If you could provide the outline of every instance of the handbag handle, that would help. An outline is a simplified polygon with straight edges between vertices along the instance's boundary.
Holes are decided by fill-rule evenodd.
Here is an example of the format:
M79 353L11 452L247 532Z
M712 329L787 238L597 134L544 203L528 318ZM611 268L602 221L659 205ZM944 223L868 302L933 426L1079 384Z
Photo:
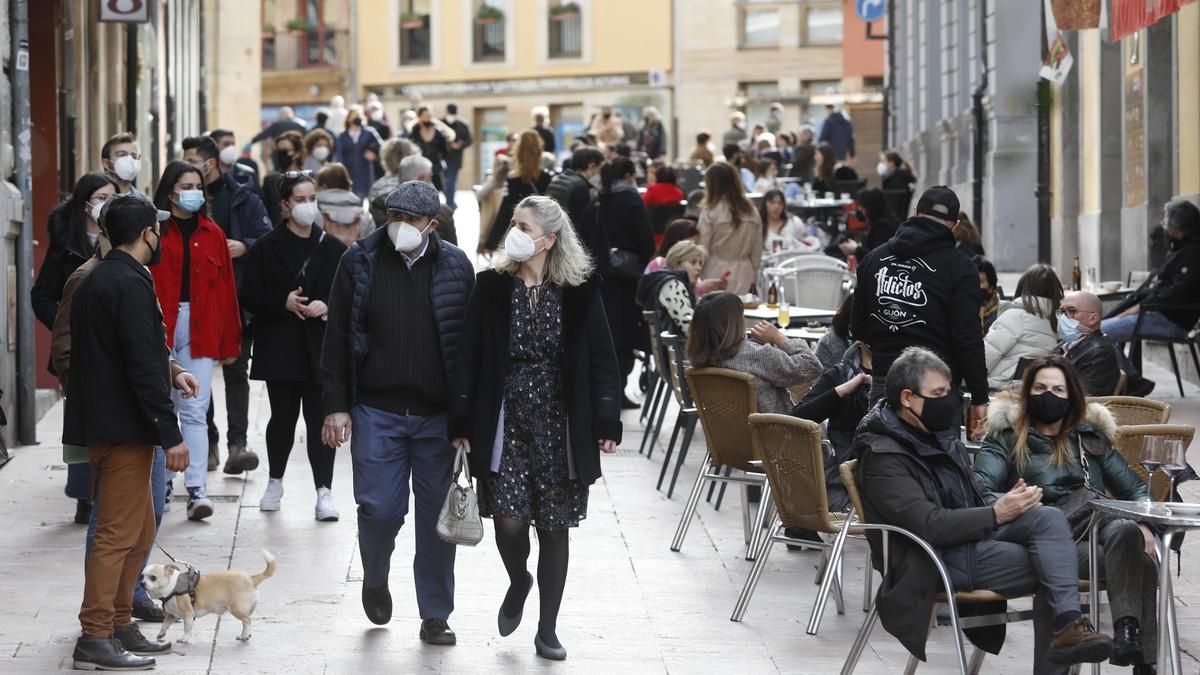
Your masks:
M465 475L469 486L471 482L471 478L466 451L462 445L457 448L454 468L452 476L452 482L457 484L460 473Z

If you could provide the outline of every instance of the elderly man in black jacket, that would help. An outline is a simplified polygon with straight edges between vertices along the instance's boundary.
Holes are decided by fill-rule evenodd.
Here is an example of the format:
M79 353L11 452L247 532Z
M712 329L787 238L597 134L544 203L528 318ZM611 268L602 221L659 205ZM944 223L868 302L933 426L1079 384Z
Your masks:
M160 249L160 221L170 217L138 193L115 196L105 207L102 217L114 248L77 287L71 307L71 350L76 367L70 369L63 438L65 444L86 445L100 492L95 539L85 570L84 597L79 616L82 628L73 656L76 669L128 670L152 668L156 661L143 655L168 653L171 644L146 639L131 620L133 590L155 535L154 514L150 484L155 444L166 448L166 469L181 472L189 460L170 398L171 379L163 320L147 265Z
M392 606L388 580L395 539L408 513L410 477L416 504L416 549L414 575L423 642L450 646L457 641L446 620L453 610L455 546L437 537L436 521L448 488L455 454L449 443L447 412L449 392L464 316L476 276L464 251L441 240L435 231L440 204L436 187L416 180L403 183L385 199L389 223L351 246L342 257L329 295L327 325L321 360L325 421L322 433L324 444L334 448L351 439L360 551L364 572L362 600L368 619L381 626L391 620Z
M1096 632L1080 609L1076 553L1070 526L1060 509L1040 506L1042 489L1018 480L1013 488L989 505L976 487L957 430L958 399L951 395L950 368L929 350L912 346L891 364L886 383L886 400L872 409L862 423L854 451L859 458L858 480L867 521L900 526L928 542L937 552L957 590L985 589L1008 595L1035 594L1034 673L1058 672L1057 665L1104 661L1111 653L1111 639ZM894 535L889 538L888 565L877 601L881 623L913 654L924 661L927 632L940 584L935 566L910 539ZM968 636L980 648L997 654L1003 642L1003 626L968 631ZM883 543L877 532L868 534L874 567L882 570Z
M1112 343L1101 329L1102 302L1095 294L1077 291L1067 294L1061 302L1058 329L1061 340L1055 352L1065 356L1074 365L1080 376L1085 393L1089 396L1105 396L1114 394L1116 385L1120 375L1116 352Z

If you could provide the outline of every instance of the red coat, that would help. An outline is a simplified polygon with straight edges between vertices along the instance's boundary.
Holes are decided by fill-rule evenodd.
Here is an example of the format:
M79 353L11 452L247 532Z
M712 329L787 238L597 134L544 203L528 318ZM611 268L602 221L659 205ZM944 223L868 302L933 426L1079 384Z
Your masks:
M226 237L220 227L208 218L198 214L198 226L188 241L191 247L189 290L192 321L190 327L192 357L220 359L239 356L241 344L241 321L232 261L228 249ZM160 262L150 268L163 314L168 346L172 348L179 311L183 258L183 240L173 217L163 223L162 252Z
M657 183L647 186L646 192L642 196L647 207L662 205L677 205L686 197L681 189L675 185L670 183Z

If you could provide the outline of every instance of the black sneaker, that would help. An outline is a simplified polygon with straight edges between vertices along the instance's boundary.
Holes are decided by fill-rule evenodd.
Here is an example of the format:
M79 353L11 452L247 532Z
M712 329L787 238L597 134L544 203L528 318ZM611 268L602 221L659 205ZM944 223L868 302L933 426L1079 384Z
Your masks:
M114 632L114 637L129 653L140 655L155 655L169 652L171 648L171 643L165 641L151 640L144 637L136 623L132 623L127 626L116 628Z
M448 646L456 644L456 635L450 628L446 620L434 618L435 619L427 619L422 622L420 633L420 639L426 643L431 645Z
M153 658L137 656L127 651L119 640L111 638L81 638L77 639L73 655L73 668L77 670L109 670L120 671L149 670L155 668L157 662Z
M140 621L150 623L160 623L165 619L165 614L161 607L154 601L150 599L135 602L132 609L132 616Z
M386 624L391 620L393 605L389 590L386 583L378 587L369 587L364 583L361 594L362 604L365 612L370 621L378 625Z
M1124 667L1143 664L1144 659L1139 624L1137 619L1128 616L1117 619L1113 625L1113 648L1109 663L1119 667Z
M77 500L76 511L74 517L74 523L82 525L90 525L91 507L91 503L86 500Z

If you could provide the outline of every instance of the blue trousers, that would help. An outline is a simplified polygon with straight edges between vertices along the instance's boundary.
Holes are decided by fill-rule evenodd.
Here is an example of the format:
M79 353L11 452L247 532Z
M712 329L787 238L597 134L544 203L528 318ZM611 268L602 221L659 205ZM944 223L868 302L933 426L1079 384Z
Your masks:
M161 447L156 447L152 467L150 487L152 494L156 533L160 524L164 510L166 491L165 453ZM100 497L97 491L93 496L93 507L86 537L85 552L85 568L93 546L93 542L97 527L98 501ZM140 584L135 584L133 598L134 604L150 600L150 596Z
M67 480L65 490L66 496L72 499L90 501L93 472L90 463L86 462L67 464Z
M461 168L460 164L448 159L446 165L443 175L443 190L446 200L447 205L452 209L456 209L455 196L458 175Z
M359 546L364 570L364 585L374 587L387 584L395 540L409 510L409 481L415 498L416 540L413 566L417 601L421 619L448 618L453 611L455 546L442 541L436 534L436 522L449 487L454 458L447 436L446 414L427 417L399 415L363 405L356 405L351 409L352 431L351 446L354 494L358 509Z

